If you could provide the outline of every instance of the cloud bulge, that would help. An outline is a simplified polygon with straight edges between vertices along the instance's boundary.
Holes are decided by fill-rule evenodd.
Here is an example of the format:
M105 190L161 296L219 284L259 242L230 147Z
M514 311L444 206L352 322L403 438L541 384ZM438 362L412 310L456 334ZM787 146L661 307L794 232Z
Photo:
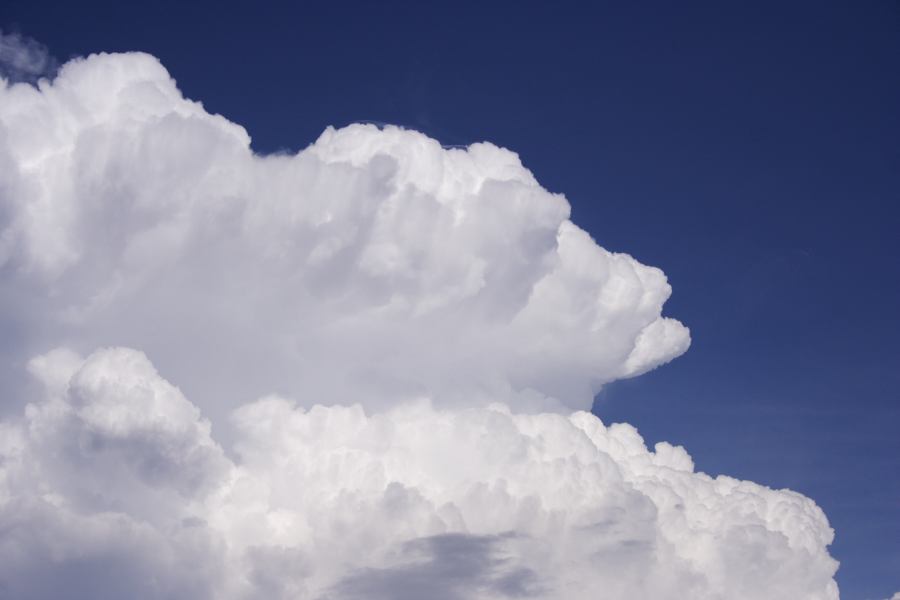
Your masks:
M543 189L514 153L485 142L452 150L413 130L362 125L326 130L314 144L294 155L255 155L245 129L184 98L157 59L144 54L115 54L70 61L54 79L0 88L0 326L13 342L2 347L5 420L0 431L0 517L8 534L0 544L0 589L22 598L54 597L63 588L80 597L120 597L127 588L146 598L414 598L585 597L836 598L830 527L815 503L797 494L696 472L685 450L662 442L649 451L632 426L604 424L585 411L603 383L640 374L681 355L691 342L686 327L661 313L671 289L662 271L600 247L570 220L566 199ZM106 581L113 565L128 582L120 590Z

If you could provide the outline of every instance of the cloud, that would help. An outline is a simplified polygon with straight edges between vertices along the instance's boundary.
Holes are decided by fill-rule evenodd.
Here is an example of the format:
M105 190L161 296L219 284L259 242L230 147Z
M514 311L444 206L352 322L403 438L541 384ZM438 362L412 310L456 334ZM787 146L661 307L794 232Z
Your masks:
M50 54L45 46L30 38L17 33L5 33L0 29L0 77L12 82L22 82L35 83L42 77L52 75L56 68L56 62Z
M58 597L64 589L95 598L118 598L123 589L100 584L111 566L146 598L534 598L792 598L836 598L835 562L825 551L833 533L813 501L792 492L695 472L684 449L660 442L651 452L631 425L605 425L592 414L515 414L503 405L441 410L424 401L369 415L360 405L304 408L274 395L243 406L232 416L239 435L230 459L211 438L209 424L178 390L159 376L142 352L119 348L101 350L82 360L61 349L32 361L32 371L45 382L45 399L29 405L22 420L4 425L0 437L0 519L7 533L0 544L0 586L18 598ZM33 578L42 580L30 593Z
M451 600L486 596L514 598L531 597L540 594L542 590L534 589L535 572L528 568L517 568L509 565L510 559L502 555L502 545L506 536L478 536L454 533L414 539L403 544L400 553L404 561L398 565L365 569L345 577L333 589L334 597L343 599L394 600L429 598L436 600Z
M796 493L696 472L685 449L662 442L650 450L629 424L606 425L585 410L602 384L650 370L683 353L691 342L687 328L661 313L671 290L662 271L600 247L570 220L567 200L543 189L514 153L485 142L451 150L415 131L360 125L326 130L312 146L294 155L256 156L244 129L184 98L159 61L145 54L115 54L70 61L51 82L0 87L0 320L4 418L0 429L0 596L23 598L303 598L333 600L360 598L836 598L835 562L826 552L834 534L816 503Z
M20 332L18 362L62 342L85 354L100 346L127 345L152 353L163 368L215 418L224 417L218 410L276 390L307 403L361 403L374 409L425 395L444 406L503 401L523 409L557 407L588 408L602 383L644 372L684 352L690 343L687 328L660 314L671 289L663 273L626 255L607 252L570 221L567 200L543 189L513 153L484 142L452 150L415 131L359 125L325 131L313 145L295 155L253 155L245 130L183 98L168 74L150 55L97 55L66 64L51 85L41 89L16 84L0 91L0 190L0 262L9 294L0 325Z

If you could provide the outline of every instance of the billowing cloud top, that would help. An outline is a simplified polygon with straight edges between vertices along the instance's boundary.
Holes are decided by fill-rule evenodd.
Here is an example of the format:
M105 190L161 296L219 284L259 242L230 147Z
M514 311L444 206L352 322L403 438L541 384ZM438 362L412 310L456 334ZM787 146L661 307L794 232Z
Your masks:
M687 350L688 329L660 313L671 291L663 272L602 248L570 221L567 201L541 187L515 154L487 143L451 150L414 131L358 125L325 131L312 146L294 155L257 156L244 129L184 98L158 60L143 54L95 55L66 64L52 82L1 86L0 99L0 327L12 341L2 348L4 404L26 410L0 424L0 594L18 598L271 598L349 599L642 598L836 598L835 561L826 553L833 534L818 506L797 493L695 472L684 449L661 442L651 452L628 424L606 426L585 410L602 384L650 370ZM234 436L226 445L213 436L228 424Z

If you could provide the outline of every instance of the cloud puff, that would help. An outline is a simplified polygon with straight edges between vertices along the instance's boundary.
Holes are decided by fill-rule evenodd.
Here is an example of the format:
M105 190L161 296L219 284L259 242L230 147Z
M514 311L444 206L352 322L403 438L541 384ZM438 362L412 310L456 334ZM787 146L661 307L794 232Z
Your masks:
M567 200L543 189L513 153L487 143L452 150L415 131L359 125L326 130L312 146L294 155L255 155L245 130L183 97L164 68L150 55L96 55L67 63L53 81L0 86L0 321L4 419L0 429L0 596L20 598L361 598L836 598L835 561L826 553L833 534L819 507L799 494L696 472L685 450L662 442L650 451L632 426L604 424L585 410L602 384L650 370L687 350L688 329L661 313L671 290L662 271L602 248L570 221Z
M108 567L123 567L137 598L570 598L836 598L835 563L825 550L833 535L821 511L806 497L724 477L714 479L696 472L684 449L660 442L651 452L629 424L606 426L593 414L514 414L505 406L441 410L424 401L369 415L360 405L302 408L282 397L267 397L239 408L232 417L239 433L232 459L210 438L210 425L177 389L160 377L141 352L122 348L101 350L83 360L61 349L32 361L32 371L45 383L45 399L28 407L24 419L0 429L0 518L7 533L0 542L0 588L19 598L57 597L64 588L72 597L119 598L123 589L101 585Z
M152 353L179 384L208 409L207 397L229 406L271 391L287 393L306 403L361 403L374 408L425 395L440 405L474 405L500 400L528 410L558 405L587 409L602 383L644 372L684 352L690 343L687 328L660 313L671 291L664 274L625 255L607 252L570 221L567 200L542 188L514 153L486 143L450 150L416 131L360 125L326 130L312 146L294 155L255 156L245 130L183 98L168 74L150 55L98 55L66 64L51 84L6 86L0 93L0 257L4 286L14 289L1 318L4 329L20 331L21 360L62 342L85 353L104 345L129 345Z
M57 65L56 61L49 53L47 48L35 40L17 33L5 33L0 29L0 75L5 79L15 82L36 82L41 78L52 74Z

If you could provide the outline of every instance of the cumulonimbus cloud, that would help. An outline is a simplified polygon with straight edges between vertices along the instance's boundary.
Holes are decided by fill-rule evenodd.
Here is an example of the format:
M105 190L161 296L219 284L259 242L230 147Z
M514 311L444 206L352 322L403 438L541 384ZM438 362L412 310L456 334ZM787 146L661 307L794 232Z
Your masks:
M0 591L22 598L72 597L207 598L637 598L836 598L835 562L826 552L833 533L814 502L797 494L696 472L685 450L661 442L651 452L628 424L606 426L584 410L603 383L645 372L683 353L689 345L688 329L661 313L671 290L662 271L602 248L570 221L566 199L544 190L513 153L486 143L450 150L416 131L360 125L326 130L312 146L294 155L255 155L245 130L183 97L162 65L145 54L95 55L66 64L54 80L0 89L0 257L3 328L14 342L3 347L6 407L26 404L23 416L9 416L0 431Z

